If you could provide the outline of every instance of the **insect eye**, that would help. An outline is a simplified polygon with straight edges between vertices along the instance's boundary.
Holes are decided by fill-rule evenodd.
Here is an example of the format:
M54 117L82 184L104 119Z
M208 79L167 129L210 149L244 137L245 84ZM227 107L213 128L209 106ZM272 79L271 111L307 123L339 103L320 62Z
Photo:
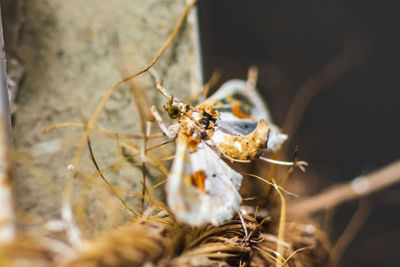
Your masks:
M178 107L176 106L170 106L168 109L168 115L171 119L175 119L179 117L180 115L180 111Z

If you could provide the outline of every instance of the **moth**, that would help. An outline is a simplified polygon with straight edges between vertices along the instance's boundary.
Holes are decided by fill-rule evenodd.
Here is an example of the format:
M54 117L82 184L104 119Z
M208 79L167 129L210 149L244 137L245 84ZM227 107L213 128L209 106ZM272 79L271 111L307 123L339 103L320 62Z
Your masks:
M242 180L242 175L230 167L223 159L224 158L234 161L248 161L258 159L265 150L275 151L287 137L277 126L272 123L270 114L255 88L255 83L250 78L249 81L237 80L229 80L211 96L201 103L195 106L190 105L169 94L161 85L161 81L157 82L157 88L163 96L167 98L167 102L163 107L170 119L174 121L172 125L167 127L156 108L152 106L151 110L152 120L157 121L162 131L171 139L176 139L176 148L175 157L166 184L167 201L170 208L178 220L192 226L196 226L208 223L217 225L232 218L239 208L241 197L238 191Z

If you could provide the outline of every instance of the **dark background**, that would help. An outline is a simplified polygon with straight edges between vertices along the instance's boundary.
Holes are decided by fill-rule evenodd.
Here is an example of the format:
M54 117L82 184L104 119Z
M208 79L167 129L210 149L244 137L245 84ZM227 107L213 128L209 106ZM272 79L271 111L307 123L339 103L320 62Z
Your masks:
M215 69L220 69L223 74L216 88L225 81L232 78L246 79L248 67L255 64L259 69L258 86L278 125L282 125L295 93L301 85L342 54L342 63L330 68L331 72L346 72L340 78L321 89L308 105L292 143L287 145L292 148L295 142L301 144L300 158L310 162L309 175L317 178L309 178L310 193L315 193L328 186L354 178L390 163L398 158L400 147L400 60L400 39L399 35L400 17L394 1L357 1L353 0L339 1L252 1L215 0L199 2L199 10L204 80L208 80ZM400 187L396 186L369 197L372 208L369 218L344 255L341 266L400 266L399 246L400 236ZM331 223L333 241L340 236L357 207L357 203L348 203L337 209Z

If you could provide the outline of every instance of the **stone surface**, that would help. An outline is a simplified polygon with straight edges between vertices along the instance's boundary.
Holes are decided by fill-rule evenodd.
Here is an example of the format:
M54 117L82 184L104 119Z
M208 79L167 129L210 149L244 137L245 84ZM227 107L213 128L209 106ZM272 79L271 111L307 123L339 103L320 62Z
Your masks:
M67 169L83 129L73 128L61 128L44 135L43 130L49 125L65 122L80 122L88 120L108 88L121 78L121 70L125 73L134 73L149 63L170 33L185 5L185 1L131 0L102 1L96 0L79 1L47 0L20 1L8 1L5 5L17 11L19 19L15 16L5 16L5 24L10 30L6 32L6 40L9 44L8 51L9 56L17 58L25 69L25 77L20 85L16 103L17 107L14 119L14 145L17 152L17 203L20 211L34 220L42 221L59 216L60 196L64 186ZM167 86L178 97L186 97L191 94L190 83L193 75L193 47L191 25L186 24L176 40L154 67ZM127 86L121 86L112 96L98 120L98 124L120 134L140 133L140 119ZM112 224L123 217L107 212L110 206L120 207L119 202L108 193L99 177L90 184L77 177L74 198L80 223L89 223L82 214L88 211L95 215L88 218L114 217ZM117 160L116 140L94 132L92 137L93 149L99 165L103 167ZM130 166L104 173L115 184L141 193L141 171L137 168ZM149 74L143 74L136 82L136 86L146 93L150 104L155 104L161 111L161 104L164 100L157 92ZM54 153L33 157L32 150L37 144L49 140L58 140L61 144L61 149ZM80 164L80 173L84 177L96 171L89 159L86 151ZM107 227L96 220L95 227L102 228ZM133 206L141 202L136 200ZM133 199L134 195L126 198Z

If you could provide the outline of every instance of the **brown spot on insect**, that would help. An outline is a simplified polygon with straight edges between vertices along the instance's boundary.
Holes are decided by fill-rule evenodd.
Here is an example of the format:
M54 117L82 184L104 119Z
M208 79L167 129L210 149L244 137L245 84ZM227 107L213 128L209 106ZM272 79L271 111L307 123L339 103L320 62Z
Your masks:
M211 104L207 103L202 103L204 104L201 104L197 106L196 107L197 110L209 113L212 117L216 118L218 115L218 113Z
M200 144L201 140L197 138L193 138L192 136L189 136L188 140L187 145L190 151L193 152L197 150L197 146Z
M265 149L267 148L267 144L269 136L270 128L269 124L265 120L260 120L257 125L253 132L247 135L243 136L235 136L229 135L225 136L223 142L220 142L218 145L221 151L226 155L234 159L245 160L251 160L256 158L260 156Z
M196 172L191 175L191 184L195 186L201 193L205 193L205 181L207 177L207 176L204 170L201 170Z

